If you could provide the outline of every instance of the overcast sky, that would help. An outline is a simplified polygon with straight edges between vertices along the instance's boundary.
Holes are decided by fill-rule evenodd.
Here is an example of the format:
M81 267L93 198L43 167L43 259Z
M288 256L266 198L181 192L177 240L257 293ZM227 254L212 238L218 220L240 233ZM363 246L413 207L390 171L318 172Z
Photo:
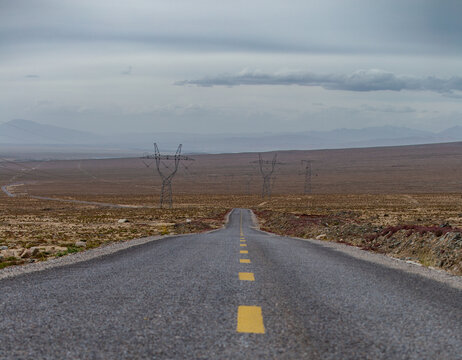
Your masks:
M218 133L302 131L389 125L404 126L435 131L462 124L462 0L284 0L278 1L156 0L0 0L0 121L22 118L49 124L97 132L131 131L136 132L169 131Z

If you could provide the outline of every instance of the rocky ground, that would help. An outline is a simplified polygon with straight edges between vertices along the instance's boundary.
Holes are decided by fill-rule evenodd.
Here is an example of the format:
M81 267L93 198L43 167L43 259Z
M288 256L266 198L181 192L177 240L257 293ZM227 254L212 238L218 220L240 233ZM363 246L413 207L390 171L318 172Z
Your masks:
M261 209L267 205L258 207L254 209L263 230L283 235L339 242L402 259L417 262L425 266L439 268L446 270L453 274L462 275L462 229L459 225L460 221L460 214L447 214L442 209L439 213L434 207L430 208L429 204L418 201L419 211L423 216L407 216L395 210L386 212L379 208L359 211L358 207L353 210L338 208L342 205L337 203L337 209L327 208L319 208L315 211L301 211L297 209L289 210L287 203L285 208L275 210ZM436 211L437 215L431 215L432 211Z
M254 210L264 230L279 234L305 238L315 238L343 243L410 261L418 262L426 266L442 268L454 274L462 275L462 194L357 194L279 195L263 200L257 195L182 195L174 198L174 209L156 209L157 197L150 195L81 195L66 196L70 200L120 204L125 207L105 207L87 204L50 201L21 196L10 198L4 196L0 198L0 268L12 265L40 261L131 239L160 235L192 233L211 230L221 227L226 213L233 208L250 208Z
M178 206L173 209L158 209L153 206L144 208L114 208L91 205L57 202L22 197L8 198L4 197L0 203L0 269L8 266L35 262L57 257L113 243L149 236L203 232L221 227L228 209L224 208L208 206ZM105 198L103 199L92 199L106 202L107 203L130 199ZM140 205L138 201L133 201L136 206ZM150 199L144 199L146 206Z

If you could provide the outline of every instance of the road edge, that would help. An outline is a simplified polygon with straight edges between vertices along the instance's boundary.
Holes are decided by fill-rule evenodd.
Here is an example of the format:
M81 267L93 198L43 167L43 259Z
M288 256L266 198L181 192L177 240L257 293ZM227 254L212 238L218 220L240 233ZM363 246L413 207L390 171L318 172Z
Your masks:
M377 253L365 250L355 246L336 242L302 238L280 235L261 230L260 224L257 217L251 209L250 210L254 230L270 236L308 242L312 244L330 249L334 251L338 251L355 258L361 260L384 266L388 268L404 271L413 274L422 276L429 279L438 281L457 289L462 290L462 276L451 274L442 269L430 268L414 262L410 262L393 257L389 255Z
M220 228L211 230L205 232L189 233L184 234L164 235L151 236L127 240L122 242L112 243L95 248L72 254L69 254L58 258L54 258L44 261L24 265L10 266L0 270L0 280L15 277L21 275L74 264L91 260L109 255L134 247L143 245L147 243L165 239L192 236L199 234L206 234L222 230L228 226L230 215L236 209L232 209L225 215L223 224Z

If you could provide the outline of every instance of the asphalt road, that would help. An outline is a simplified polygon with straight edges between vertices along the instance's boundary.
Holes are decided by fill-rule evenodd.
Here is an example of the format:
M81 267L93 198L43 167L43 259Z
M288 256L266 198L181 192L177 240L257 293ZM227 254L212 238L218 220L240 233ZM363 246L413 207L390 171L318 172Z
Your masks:
M162 239L100 258L72 265L0 280L0 359L9 359L318 359L462 359L462 291L433 280L352 257L344 253L305 241L266 235L251 228L250 213L246 210L235 210L226 229L206 234Z

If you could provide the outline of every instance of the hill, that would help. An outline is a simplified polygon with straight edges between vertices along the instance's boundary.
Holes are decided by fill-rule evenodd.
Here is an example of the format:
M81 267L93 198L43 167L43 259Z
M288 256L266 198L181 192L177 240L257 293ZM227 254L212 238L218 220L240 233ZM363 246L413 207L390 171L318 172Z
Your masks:
M10 152L30 159L32 154L37 158L53 158L53 150L56 158L75 158L75 152L81 157L110 157L133 156L152 151L152 143L157 142L163 151L174 151L180 142L188 153L216 153L255 152L278 150L297 150L351 148L439 143L462 140L462 127L456 127L435 133L402 127L387 126L358 129L337 129L329 131L313 131L294 133L265 133L209 134L148 132L142 133L118 133L110 135L102 135L38 123L33 121L16 119L5 123L0 124L0 152L4 154Z

